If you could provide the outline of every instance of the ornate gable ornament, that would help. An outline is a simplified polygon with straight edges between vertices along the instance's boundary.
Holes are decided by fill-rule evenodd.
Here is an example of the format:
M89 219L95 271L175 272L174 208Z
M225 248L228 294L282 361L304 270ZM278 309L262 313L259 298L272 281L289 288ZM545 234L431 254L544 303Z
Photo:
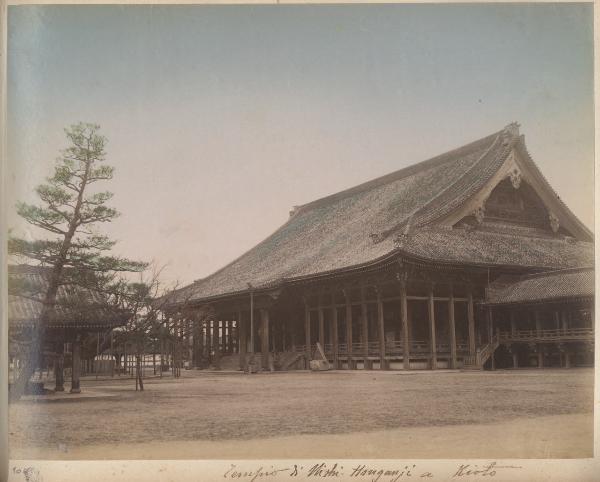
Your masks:
M485 203L482 203L481 205L476 208L473 212L473 216L474 216L478 224L482 224L483 221L485 216Z
M557 233L560 227L560 223L558 218L554 213L550 212L549 211L549 216L548 216L550 223L551 228L554 233Z
M511 183L514 189L519 189L520 185L521 185L522 177L521 172L519 168L515 166L510 172L509 175Z

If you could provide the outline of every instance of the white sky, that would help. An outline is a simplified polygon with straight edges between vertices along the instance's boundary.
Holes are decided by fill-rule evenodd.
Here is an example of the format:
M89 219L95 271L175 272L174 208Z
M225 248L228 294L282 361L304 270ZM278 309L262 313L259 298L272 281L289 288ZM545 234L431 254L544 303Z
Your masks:
M165 278L187 282L210 274L266 237L286 220L293 207L409 165L499 130L511 121L519 121L531 155L559 194L587 226L593 227L593 41L591 4L537 5L512 5L236 6L113 6L9 7L8 170L9 226L22 234L24 227L11 208L16 200L33 200L32 191L52 170L54 160L65 143L63 128L80 120L99 123L108 139L108 163L116 167L116 178L106 187L116 193L113 204L123 215L106 229L118 240L117 253L166 265Z

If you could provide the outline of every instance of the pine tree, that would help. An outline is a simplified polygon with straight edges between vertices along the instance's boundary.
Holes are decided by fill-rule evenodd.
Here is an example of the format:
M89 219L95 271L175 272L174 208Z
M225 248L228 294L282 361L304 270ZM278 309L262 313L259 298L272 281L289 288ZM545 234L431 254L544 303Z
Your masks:
M56 304L57 292L61 284L73 284L95 289L115 272L138 271L143 270L147 264L112 256L109 252L116 242L97 232L98 225L112 221L120 214L115 209L105 204L112 198L112 193L96 189L96 184L113 178L113 168L104 164L106 138L98 133L99 125L79 123L65 130L69 145L57 160L52 177L47 178L47 182L38 186L36 192L41 202L36 205L20 202L16 206L18 214L28 223L46 236L41 239L29 240L12 236L9 240L9 255L47 267L50 271L46 292L39 294L42 305L39 319L32 332L32 339L23 367L12 391L12 396L18 398L23 394L26 384L36 367L37 354L42 350L45 328Z

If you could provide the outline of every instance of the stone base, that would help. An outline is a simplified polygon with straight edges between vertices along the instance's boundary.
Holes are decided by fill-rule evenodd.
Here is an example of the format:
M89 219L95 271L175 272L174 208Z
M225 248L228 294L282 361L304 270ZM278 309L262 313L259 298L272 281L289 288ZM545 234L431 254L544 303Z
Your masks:
M70 393L77 394L81 393L81 389L79 388L74 388L73 390L73 387L70 391Z
M330 365L328 361L326 360L311 360L309 365L311 370L316 371L325 371L330 369Z

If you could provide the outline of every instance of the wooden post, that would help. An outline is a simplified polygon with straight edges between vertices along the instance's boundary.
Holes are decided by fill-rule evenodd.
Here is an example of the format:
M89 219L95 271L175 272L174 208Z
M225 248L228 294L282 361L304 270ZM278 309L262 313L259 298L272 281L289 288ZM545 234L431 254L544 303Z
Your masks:
M433 291L433 285L432 283L429 290L428 301L428 311L430 334L430 343L431 365L431 369L437 369L437 352L436 339L435 316L435 309Z
M347 356L347 369L355 369L354 362L352 358L352 345L353 341L352 318L352 308L350 298L347 292L345 290L344 293L346 304L346 316L345 314L346 322L346 334Z
M488 320L489 340L491 348L491 356L490 354L491 362L491 369L495 371L495 351L492 344L493 341L494 331L493 319L492 308L488 306L487 311Z
M569 368L571 367L570 358L570 352L567 345L565 348L564 354L565 368Z
M81 353L81 334L76 334L72 344L72 377L70 393L81 393L80 387Z
M221 347L222 339L221 320L215 320L213 324L213 343L215 348L214 353L214 365L216 369L220 370L221 366L220 365L222 349Z
M318 312L319 334L319 344L320 342L322 348L324 349L325 343L325 336L324 317L324 313L322 303L322 297L323 296L319 295L318 302Z
M406 370L410 369L410 338L409 327L406 282L404 275L402 274L400 279L401 315L401 319L403 343L403 368Z
M514 369L518 368L518 353L515 348L513 348L511 347L512 356L513 366Z
M362 339L361 341L364 347L363 368L366 369L372 369L368 359L368 327L368 311L366 302L365 297L365 288L363 284L360 289L361 305L361 327Z
M337 308L335 305L335 300L333 297L332 302L333 303L332 310L332 334L333 356L333 366L336 371L339 367L338 358L338 317Z
M263 363L263 369L270 369L269 348L269 310L264 308L260 310L261 320L261 348Z
M556 330L559 331L561 330L561 319L560 312L557 310L556 310L552 313L554 313L554 317L555 325Z
M246 324L243 323L242 318L242 310L238 311L237 320L238 345L239 359L239 365L241 370L247 371L246 359L247 347L247 341Z
M517 330L516 327L515 313L512 309L510 312L510 319L511 333L513 336L515 335Z
M566 311L562 311L562 330L565 332L567 332L568 328L568 314Z
M378 323L378 329L380 364L380 370L387 370L387 363L385 358L386 354L385 339L385 329L384 310L383 303L381 297L381 293L380 289L377 289L377 301Z
M455 313L454 296L452 287L450 287L450 296L448 304L449 323L450 339L450 368L456 369L457 365L457 353L456 336L455 317Z
M534 313L534 317L536 329L536 334L540 338L542 329L540 315L539 311L535 309ZM538 368L543 368L544 362L543 344L538 344L537 348L538 360Z
M56 344L56 353L54 369L55 375L55 392L60 392L64 391L64 340L60 339L62 340Z
M254 335L254 293L252 290L250 293L250 332L249 336L250 340L250 348L249 352L253 354L255 352Z
M209 366L212 362L212 349L213 345L212 336L212 320L207 320L206 323L206 337L207 359L207 363Z
M307 302L305 299L305 340L306 344L305 348L306 352L306 369L310 368L309 367L309 363L311 359L311 333L310 314L310 310Z
M469 287L468 296L468 331L469 353L470 355L474 355L476 350L475 339L474 309L473 297L471 289Z

